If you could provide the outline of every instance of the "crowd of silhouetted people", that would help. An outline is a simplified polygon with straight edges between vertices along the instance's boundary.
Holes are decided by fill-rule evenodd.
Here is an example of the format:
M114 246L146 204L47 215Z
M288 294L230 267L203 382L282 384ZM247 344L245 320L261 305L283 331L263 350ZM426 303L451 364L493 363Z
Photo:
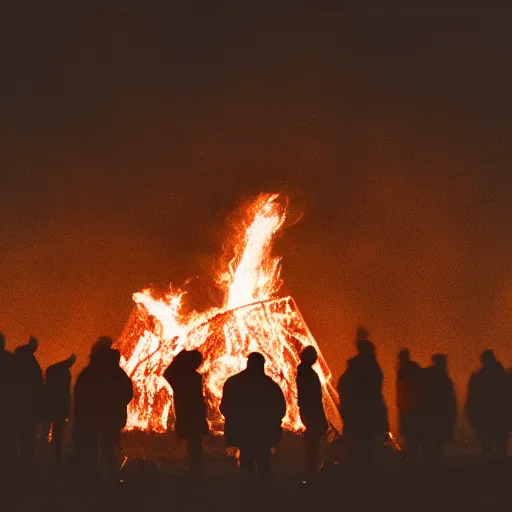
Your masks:
M36 357L39 342L34 337L11 353L5 349L5 337L0 332L0 465L5 472L18 463L29 472L34 462L38 425L43 422L50 426L48 436L56 465L63 463L63 440L66 426L72 418L73 452L68 464L82 475L95 475L100 467L111 477L119 472L121 431L126 425L128 405L133 397L132 381L120 366L120 352L114 348L112 338L100 337L92 348L88 364L78 375L74 388L72 408L72 382L70 369L77 359L74 355L48 367L44 375ZM254 351L248 356L246 369L228 378L223 387L220 411L225 420L224 431L226 445L238 448L240 471L249 477L270 479L272 452L282 439L282 421L286 414L287 404L280 386L265 373L265 356ZM438 464L443 457L446 444L453 439L457 416L456 394L449 374L446 354L434 354L430 366L422 367L411 359L409 349L399 351L396 375L396 395L401 448L411 462L424 465ZM347 361L347 366L338 383L339 411L343 424L343 439L348 447L350 461L363 467L371 466L378 449L389 437L388 411L383 395L383 373L377 359L375 347L365 329L359 328L356 337L356 355ZM508 436L512 428L512 378L490 349L481 356L482 367L470 377L465 408L466 416L477 437L485 454L498 458L506 458ZM203 473L203 437L209 433L203 379L199 370L204 360L199 350L182 350L163 374L173 390L176 435L186 441L188 464L191 475L200 480ZM330 427L324 410L322 385L314 368L318 355L313 345L302 349L296 375L297 401L304 430L304 469L310 479L317 474L320 464L320 446Z
M71 368L76 360L75 355L48 367L44 375L35 354L38 348L38 339L30 337L28 344L19 347L12 353L5 349L5 337L0 332L0 464L3 471L7 472L20 465L25 475L31 471L34 463L38 426L42 423L48 425L48 440L51 444L55 463L59 466L63 461L63 445L65 428L71 418L73 419L73 453L70 463L84 474L94 473L100 460L110 474L115 474L119 468L120 433L126 424L127 407L133 396L132 382L119 365L120 353L113 348L113 341L107 337L102 337L93 345L88 364L79 374L74 387L74 405L72 409L71 380Z

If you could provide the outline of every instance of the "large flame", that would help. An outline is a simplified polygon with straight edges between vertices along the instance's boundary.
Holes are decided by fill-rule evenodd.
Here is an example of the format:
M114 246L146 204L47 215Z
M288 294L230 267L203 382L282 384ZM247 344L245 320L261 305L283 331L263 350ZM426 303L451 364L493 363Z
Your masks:
M133 400L129 406L127 427L162 432L173 426L172 390L163 376L164 371L182 349L197 349L202 352L204 361L200 371L205 375L205 392L208 408L208 419L213 430L221 433L223 426L223 418L219 411L222 388L227 378L245 368L247 355L253 351L260 351L267 359L266 372L281 386L287 402L287 413L283 423L285 428L295 431L303 430L298 410L295 377L301 349L308 345L316 346L320 357L315 367L323 387L326 412L331 425L338 430L340 426L331 374L315 340L291 297L279 297L281 260L271 254L275 238L282 230L288 211L287 200L276 194L262 194L248 207L245 218L232 245L234 253L227 270L217 277L224 294L223 306L213 307L201 312L185 312L183 306L184 290L171 290L162 296L149 288L133 295L135 307L117 344L122 353L121 364L134 383L135 392Z

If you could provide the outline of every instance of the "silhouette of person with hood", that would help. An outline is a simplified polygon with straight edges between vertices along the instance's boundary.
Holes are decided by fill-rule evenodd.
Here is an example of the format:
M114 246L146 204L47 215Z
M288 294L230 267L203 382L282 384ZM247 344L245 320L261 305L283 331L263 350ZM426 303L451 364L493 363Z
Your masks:
M17 383L17 429L19 452L24 464L31 465L35 452L36 445L37 427L42 415L42 405L44 386L43 374L40 366L35 356L39 343L35 337L31 336L27 344L16 348L14 354L16 359Z
M13 390L13 386L16 378L16 368L13 354L5 348L6 342L4 334L0 332L0 470L10 473L16 452L16 423L15 419L16 411L16 396Z
M51 434L51 443L53 448L55 460L59 465L62 461L63 435L65 425L71 413L71 374L70 370L76 361L76 357L73 353L70 357L63 361L54 364L48 367L45 374L45 404L47 420L50 422Z
M282 420L286 413L286 403L285 398L278 384L265 374L265 358L261 353L253 352L248 357L246 369L239 373L227 379L224 386L220 409L225 419L225 437L227 445L239 448L240 454L240 469L245 475L250 476L256 475L260 478L268 479L271 473L270 468L271 449L280 443L282 435Z
M396 379L396 399L399 423L399 431L405 442L405 447L408 454L413 460L417 460L419 456L419 450L421 434L422 430L421 425L421 412L422 370L419 364L411 360L409 349L403 349L399 352Z
M322 437L328 430L328 423L325 414L322 397L322 389L319 377L312 366L317 362L318 356L316 349L311 345L304 348L300 355L301 362L297 368L297 376L296 380L298 395L298 404L301 420L305 427L306 465L309 477L315 475L318 469L318 463L320 446Z
M509 426L508 403L507 377L504 367L496 358L492 350L486 350L482 353L481 360L482 366L478 372L473 373L469 381L467 399L465 408L467 417L481 444L483 450L486 455L496 455L500 457L507 457L507 442Z
M99 456L103 459L109 476L116 474L119 468L120 433L126 424L127 416L127 407L133 396L133 386L129 376L119 367L120 355L118 350L112 349L112 338L102 337L93 345L89 365L79 374L75 386L75 404L74 417L75 425L74 444L76 452L76 462L86 471L92 473L97 467Z
M175 358L164 374L164 378L168 381L173 390L174 407L176 418L175 431L178 436L186 440L189 469L192 475L198 479L202 478L203 455L202 436L208 434L209 429L206 417L206 408L203 393L203 379L201 374L197 372L203 361L202 354L197 350L187 351L183 349Z
M422 451L426 462L437 464L442 457L446 443L452 440L455 428L456 416L456 396L453 383L448 374L447 363L447 358L445 354L436 354L432 356L432 366L423 369L422 413L424 429L422 440L423 447Z
M368 331L364 328L358 328L356 341L357 355L348 361L346 370L339 380L338 389L340 404L340 414L343 421L343 434L348 440L354 462L360 462L367 466L371 464L377 441L382 442L387 436L389 429L387 410L382 394L383 374L376 357L374 344L368 339Z

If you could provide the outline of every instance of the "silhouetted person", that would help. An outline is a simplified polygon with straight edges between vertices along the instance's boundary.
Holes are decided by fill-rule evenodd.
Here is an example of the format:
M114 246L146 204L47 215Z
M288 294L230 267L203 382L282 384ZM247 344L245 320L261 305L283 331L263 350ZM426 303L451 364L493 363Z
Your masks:
M173 390L174 407L176 418L175 433L181 438L186 439L189 469L192 475L197 478L202 478L203 455L202 436L208 434L209 429L206 417L206 410L203 392L203 379L201 374L196 371L201 366L203 359L202 354L197 350L188 351L182 350L173 361L164 374L164 376L171 386Z
M86 472L95 472L100 454L105 464L109 475L115 475L119 468L120 433L126 424L127 416L127 406L133 397L133 387L131 381L124 371L119 366L120 355L119 351L112 349L112 339L103 336L93 347L90 358L90 363L80 374L75 385L74 436L74 445L76 452L76 461Z
M307 346L302 351L300 355L301 361L297 369L297 379L298 403L301 420L305 427L306 463L308 474L311 477L318 471L318 464L319 452L322 436L328 431L328 425L324 410L322 396L322 389L319 377L316 372L312 367L317 361L318 357L316 349L312 346Z
M364 465L371 464L377 441L383 442L387 436L389 430L387 410L382 394L383 374L376 358L374 345L368 338L368 332L360 327L357 332L356 346L358 354L348 361L347 368L338 383L338 390L340 402L340 412L343 422L343 434L349 442L353 458Z
M16 369L14 357L12 353L6 350L5 345L5 337L3 333L0 333L0 471L4 471L8 472L12 471L12 466L16 453L16 423L15 419L16 411L16 401L15 389Z
M76 355L71 355L68 359L52 365L47 368L45 376L45 403L47 419L50 423L51 433L51 443L53 448L55 462L62 463L63 434L65 425L71 413L71 374L70 369L76 361Z
M422 441L424 458L427 463L438 463L442 457L446 443L453 439L456 419L456 396L453 382L448 375L446 354L437 354L431 357L433 365L422 370L423 376L422 408L423 426L424 432Z
M44 384L43 374L40 366L35 356L38 346L38 340L34 337L30 337L28 344L16 348L14 353L16 361L16 385L17 415L16 413L18 444L20 456L24 464L31 464L35 453L36 444L37 428L39 422L42 416L42 412Z
M227 445L238 447L240 452L240 469L248 476L256 475L263 478L270 478L270 467L271 449L280 443L282 435L282 428L281 424L286 412L286 402L279 385L266 375L264 370L265 359L262 354L254 352L249 355L245 370L227 379L223 389L223 393L220 410L225 419L225 436Z
M410 360L410 353L408 349L402 349L399 353L396 380L396 397L399 425L399 431L405 442L405 448L407 453L413 460L417 460L419 456L420 439L422 431L421 414L422 370L419 364Z
M492 350L485 350L481 357L482 366L480 370L472 375L469 382L467 400L465 408L467 417L471 425L478 437L485 455L496 455L500 457L505 457L507 453L507 442L509 427L509 417L508 410L511 405L509 402L507 376L503 366L496 358Z

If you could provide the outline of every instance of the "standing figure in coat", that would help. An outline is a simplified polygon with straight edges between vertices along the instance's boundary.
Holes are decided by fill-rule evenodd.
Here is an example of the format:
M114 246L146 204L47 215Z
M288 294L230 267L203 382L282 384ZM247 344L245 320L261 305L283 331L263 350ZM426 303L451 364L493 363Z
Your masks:
M318 356L316 349L311 345L304 348L300 355L301 362L297 368L297 376L296 380L298 395L298 403L301 420L305 427L306 465L309 477L314 476L318 469L319 452L322 436L328 431L328 423L325 414L322 397L322 388L317 372L313 369L313 365L317 362Z
M225 419L225 436L227 445L237 447L240 452L240 470L248 476L256 475L261 478L268 479L271 474L270 467L271 449L280 443L282 436L282 420L286 413L286 402L283 394L278 384L265 374L265 358L261 353L253 352L248 357L246 369L239 373L227 379L224 385L220 409Z
M422 430L421 419L421 389L422 370L419 364L410 359L410 353L408 349L402 349L399 353L396 380L396 397L399 425L399 431L405 442L405 448L408 455L413 461L418 461L419 457L419 449Z
M358 328L356 341L357 355L348 361L347 368L338 383L338 389L340 404L340 414L344 423L343 434L348 439L353 459L367 468L372 462L378 441L382 444L388 434L389 428L387 410L382 394L383 374L376 357L374 344L368 339L368 332L362 328Z
M453 383L448 374L447 363L447 358L445 354L434 354L432 358L432 366L423 369L422 409L421 413L423 420L422 450L425 461L429 464L438 464L442 458L446 443L452 440L454 435L456 419L456 395Z
M465 408L467 417L473 429L477 435L485 455L503 458L507 456L507 441L509 429L509 415L508 410L510 406L507 385L507 375L503 366L496 358L492 350L485 350L481 357L482 366L480 370L472 375L469 382L467 400Z
M67 359L58 363L54 364L47 368L45 376L45 402L47 419L50 423L51 433L51 444L53 448L55 462L59 465L62 461L63 435L65 426L70 416L71 410L71 374L70 370L77 360L74 354Z
M209 429L206 417L206 410L203 392L203 379L201 374L197 372L203 361L202 354L197 350L188 351L184 350L179 353L165 372L164 376L171 386L173 391L174 407L176 418L175 433L181 438L186 439L189 469L191 474L198 479L202 479L203 455L202 437L208 433Z
M113 476L119 470L120 436L121 430L126 425L127 415L127 407L133 396L133 386L131 380L119 365L120 357L119 351L112 349L112 339L107 337L101 337L93 347L90 358L90 363L78 376L75 387L74 434L74 444L76 460L82 468L88 472L96 472L99 458L103 459L108 475Z

